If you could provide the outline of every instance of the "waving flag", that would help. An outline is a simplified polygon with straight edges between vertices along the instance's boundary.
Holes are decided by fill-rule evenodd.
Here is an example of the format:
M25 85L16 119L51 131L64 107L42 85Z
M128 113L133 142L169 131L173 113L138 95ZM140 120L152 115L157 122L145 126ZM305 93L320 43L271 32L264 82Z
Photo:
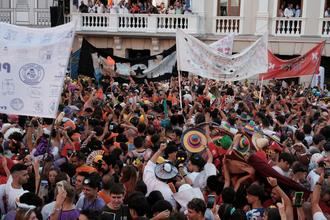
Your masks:
M295 58L288 60L283 60L276 57L272 52L268 51L268 72L260 75L260 78L263 78L264 80L275 79L281 79L298 77L303 76L317 74L320 66L322 52L325 44L325 40L314 47L305 54Z

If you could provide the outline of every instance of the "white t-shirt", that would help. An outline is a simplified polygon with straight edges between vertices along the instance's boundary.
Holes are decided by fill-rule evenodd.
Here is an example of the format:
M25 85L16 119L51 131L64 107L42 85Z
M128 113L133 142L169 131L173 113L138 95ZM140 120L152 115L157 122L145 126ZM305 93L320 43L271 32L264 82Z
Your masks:
M6 185L5 184L1 184L0 187L0 197L1 201L2 201L3 195L4 197L5 187ZM1 213L5 213L4 205L3 202L1 202L0 203L0 207Z
M313 214L313 220L326 220L328 219L324 216L323 212L317 212Z
M7 199L7 212L12 211L10 210L14 210L17 208L16 203L17 199L19 199L19 197L29 191L24 190L22 186L20 189L16 189L12 187L12 181L8 181L6 185L5 184L4 193L3 195L5 195Z
M294 13L292 9L286 8L285 8L284 12L284 16L287 17L293 17L294 15Z
M216 168L213 163L206 163L203 170L199 173L193 182L193 187L197 187L201 189L204 189L206 185L207 179L209 176L216 175Z
M199 175L199 172L192 172L188 174L187 175L187 176L192 182L193 183L198 175Z
M47 204L42 208L41 212L43 220L47 220L53 211L55 207L55 203L57 202L54 201L52 202Z
M176 206L176 202L173 197L173 193L170 188L166 183L159 180L155 175L155 171L156 164L149 160L147 164L144 169L143 176L143 180L147 187L147 195L151 194L149 193L156 190L161 192L165 200L166 200L171 203L172 207L175 208Z
M289 173L282 170L279 166L275 165L276 166L271 167L278 172L280 174L284 176L289 177Z
M317 182L318 181L320 176L313 170L312 171L311 170L307 176L307 180L310 185L310 189L312 192Z
M306 135L305 137L305 141L309 144L307 145L310 146L313 144L313 136L311 135Z

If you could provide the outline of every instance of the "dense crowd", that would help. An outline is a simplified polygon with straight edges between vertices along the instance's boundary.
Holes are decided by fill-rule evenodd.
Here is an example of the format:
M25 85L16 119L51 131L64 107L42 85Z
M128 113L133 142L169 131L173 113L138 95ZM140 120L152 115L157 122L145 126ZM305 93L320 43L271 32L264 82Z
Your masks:
M124 1L126 0L114 1L107 1L105 2L101 0L92 1L94 0L89 0L86 5L83 0L80 2L78 10L82 13L103 13L118 14L127 13L138 14L136 13L143 14L183 14L192 13L190 6L190 1L188 0L184 1L180 0L171 1L169 5L165 4L164 1L158 2L160 1L144 0L132 0Z
M307 219L322 220L330 217L330 105L328 92L316 87L312 89L279 81L271 81L263 86L243 82L226 83L190 76L181 78L182 109L180 105L179 79L172 77L170 81L137 83L130 77L126 83L106 75L99 83L91 78L81 77L77 80L66 78L61 98L58 117L53 119L0 114L1 121L0 146L0 198L1 214L4 219L30 220L39 219L115 219L150 219L157 220L174 219L206 220L247 219Z

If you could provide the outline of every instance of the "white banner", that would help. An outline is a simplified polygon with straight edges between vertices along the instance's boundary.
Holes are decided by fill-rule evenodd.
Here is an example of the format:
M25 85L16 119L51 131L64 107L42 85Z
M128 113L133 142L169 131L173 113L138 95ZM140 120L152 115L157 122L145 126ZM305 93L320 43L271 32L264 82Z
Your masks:
M257 74L262 73L267 71L268 67L267 40L267 35L265 34L249 47L242 51L241 53L233 55L227 55L216 51L209 46L197 39L183 32L182 30L177 30L176 37L178 68L179 70L186 71L207 78L224 81L235 81L245 79Z
M74 36L75 24L72 22L53 28L33 28L21 27L3 23L0 23L0 80L1 86L0 113L52 118L56 117L57 110L65 76Z
M149 67L149 68L143 71L143 75L148 78L155 78L163 75L167 73L172 73L172 71L176 61L176 52L173 52L173 53L165 57L158 65Z
M209 45L211 48L216 50L217 52L229 55L232 55L232 51L234 40L234 34L232 33L228 35Z

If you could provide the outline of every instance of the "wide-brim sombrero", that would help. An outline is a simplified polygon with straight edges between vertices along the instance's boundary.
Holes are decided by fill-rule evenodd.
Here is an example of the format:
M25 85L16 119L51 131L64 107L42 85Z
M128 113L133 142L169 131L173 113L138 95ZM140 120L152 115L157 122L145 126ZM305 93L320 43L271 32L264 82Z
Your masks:
M155 170L155 174L158 179L163 180L168 180L172 179L177 176L178 172L177 168L172 164L169 162L163 162L165 163L158 164L156 165Z
M252 142L254 146L257 150L262 150L267 147L268 147L270 143L269 144L269 139L265 136L262 134L258 132L259 133L254 133L252 137Z
M198 153L204 151L207 146L207 138L204 133L201 129L193 128L189 129L188 129L182 134L181 141L181 145L188 151L192 153Z
M234 151L235 150L241 154L243 155L247 155L250 151L251 147L251 143L248 137L247 137L243 135L240 140L238 145L234 147Z

